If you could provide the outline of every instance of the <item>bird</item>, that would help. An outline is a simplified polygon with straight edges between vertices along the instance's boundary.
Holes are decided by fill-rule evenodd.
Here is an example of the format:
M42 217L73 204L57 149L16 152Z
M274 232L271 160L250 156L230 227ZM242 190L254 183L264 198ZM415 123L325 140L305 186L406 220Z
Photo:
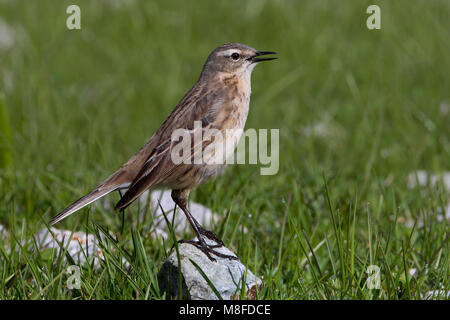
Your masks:
M225 162L191 161L196 153L208 151L209 158L229 156L233 153L245 125L249 109L251 90L251 75L255 66L261 62L277 59L276 57L266 57L277 53L272 51L259 51L247 45L239 43L228 43L218 47L209 54L196 83L183 97L160 127L140 150L116 171L94 189L70 205L50 220L48 224L53 225L72 214L102 197L116 190L127 189L115 206L115 210L124 210L145 191L150 188L160 187L171 189L171 196L175 204L182 210L196 235L197 240L181 240L177 242L192 244L202 251L212 261L216 261L213 255L223 258L236 259L235 256L223 254L214 249L224 246L223 241L211 231L204 229L186 207L190 191L206 181L212 179L222 172L226 164ZM233 130L237 132L232 138L212 139L210 133L199 142L189 143L187 139L173 139L173 133L177 130L182 130L191 138L200 132L204 133L209 131L223 133L227 130ZM233 139L231 146L221 155L212 148L227 139ZM174 161L174 150L181 147L187 147L189 152L180 156L183 161Z

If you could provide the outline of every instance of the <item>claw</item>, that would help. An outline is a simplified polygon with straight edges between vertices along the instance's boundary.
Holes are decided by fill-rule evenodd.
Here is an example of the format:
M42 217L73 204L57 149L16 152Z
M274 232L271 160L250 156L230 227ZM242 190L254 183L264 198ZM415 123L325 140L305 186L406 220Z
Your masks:
M201 228L199 228L199 232L206 237L211 240L217 243L217 246L214 247L220 247L224 246L224 244L222 240L214 233L211 231Z
M217 248L223 246L223 244L212 245L208 245L205 241L201 240L196 241L192 240L180 240L177 242L181 244L184 243L191 244L203 252L212 262L213 262L217 261L210 255L213 254L221 258L226 258L230 260L238 260L237 256L227 255L219 252L213 249L213 248Z

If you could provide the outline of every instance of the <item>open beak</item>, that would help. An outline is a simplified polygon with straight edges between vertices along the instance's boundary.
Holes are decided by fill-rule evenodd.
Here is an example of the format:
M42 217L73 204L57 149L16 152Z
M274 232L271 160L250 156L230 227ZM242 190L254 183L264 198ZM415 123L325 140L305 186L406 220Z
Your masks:
M276 54L276 52L268 51L258 51L255 55L247 59L253 63L264 61L268 61L272 60L277 59L276 57L260 58L259 57L264 55L275 54Z

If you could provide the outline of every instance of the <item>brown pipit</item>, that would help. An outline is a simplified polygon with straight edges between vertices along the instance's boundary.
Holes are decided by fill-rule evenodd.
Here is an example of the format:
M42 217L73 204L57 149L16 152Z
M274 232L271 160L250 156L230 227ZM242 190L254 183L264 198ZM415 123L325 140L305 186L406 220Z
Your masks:
M234 259L235 257L222 254L213 249L224 244L213 232L206 230L196 221L187 208L187 201L190 190L206 180L217 175L224 166L226 162L218 163L195 161L194 156L198 151L215 150L214 148L207 148L224 141L208 136L199 142L189 143L189 152L182 154L183 162L173 162L173 151L182 141L172 138L173 131L183 129L191 136L195 136L199 130L194 124L201 122L201 132L212 130L223 133L231 129L243 129L247 118L251 91L251 74L254 67L258 62L272 60L276 58L260 57L275 52L259 51L241 43L231 43L220 46L211 53L207 59L197 83L185 95L162 125L144 146L126 163L96 188L72 204L52 219L49 224L54 224L94 201L115 190L124 188L128 189L117 204L116 209L122 210L131 204L141 193L152 187L164 187L172 189L172 199L184 212L197 237L197 241L181 240L181 242L189 243L199 248L213 261L212 254L220 257ZM225 158L231 155L240 137L239 133L232 136L232 148L226 148L223 157ZM217 243L215 245L206 244L205 237ZM214 157L214 151L207 151L206 157Z

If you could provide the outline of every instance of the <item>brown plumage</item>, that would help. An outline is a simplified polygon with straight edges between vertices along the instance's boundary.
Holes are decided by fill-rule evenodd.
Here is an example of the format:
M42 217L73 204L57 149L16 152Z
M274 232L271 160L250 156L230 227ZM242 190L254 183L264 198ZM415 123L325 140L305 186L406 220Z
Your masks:
M204 66L197 83L185 95L162 125L150 139L133 157L95 189L72 204L52 219L49 223L54 224L101 197L115 190L122 188L128 189L115 207L122 210L128 206L146 190L152 187L164 187L172 189L172 197L174 201L183 211L186 215L197 236L198 241L182 240L198 247L212 260L211 253L221 257L234 258L217 252L214 248L223 245L222 241L210 231L203 229L200 225L191 215L186 206L190 190L196 187L201 183L217 175L225 164L194 163L194 155L196 151L202 152L207 147L219 142L214 139L203 138L198 144L193 137L201 130L204 134L210 129L217 129L225 136L226 129L243 129L247 118L251 91L250 82L251 73L255 65L260 61L271 60L276 58L263 58L259 56L275 53L258 51L245 45L237 43L231 43L219 47L210 54ZM190 163L183 162L176 165L172 159L172 151L179 141L172 141L172 133L177 129L185 129L195 142L190 147L191 153L183 156L185 160L190 159ZM214 240L218 245L212 246L206 244L204 237ZM195 121L201 121L201 129L194 126ZM235 138L233 145L237 145L240 135ZM228 157L232 149L225 152Z

